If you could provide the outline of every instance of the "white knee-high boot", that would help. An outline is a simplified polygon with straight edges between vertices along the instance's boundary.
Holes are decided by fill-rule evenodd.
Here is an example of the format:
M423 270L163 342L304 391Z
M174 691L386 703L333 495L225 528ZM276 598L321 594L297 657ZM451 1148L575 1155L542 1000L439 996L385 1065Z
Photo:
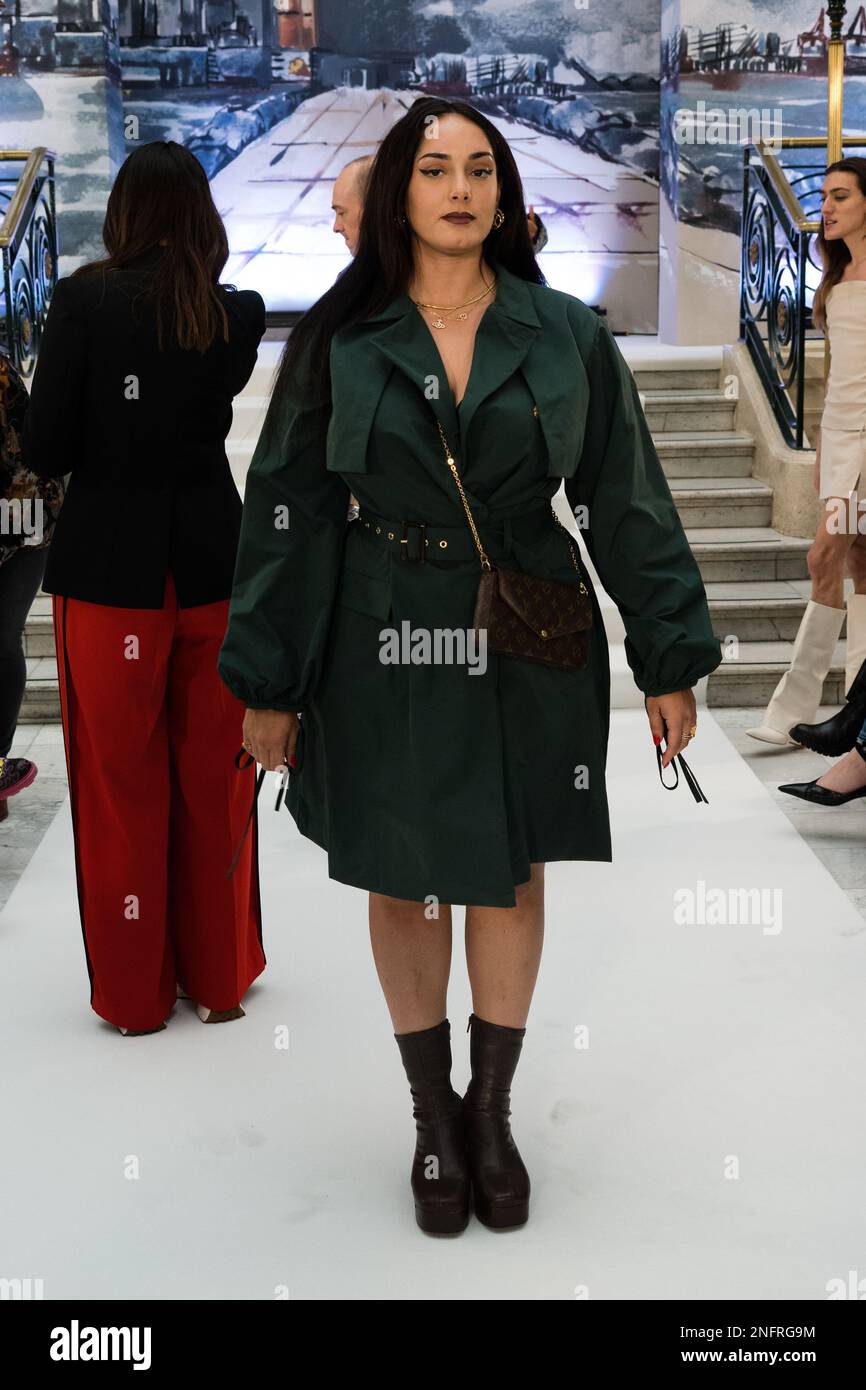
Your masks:
M830 668L847 610L828 607L809 600L795 640L791 664L779 682L767 707L761 725L747 730L747 734L761 741L781 747L794 744L787 733L795 724L813 722L821 701L823 684Z
M849 691L866 657L866 594L848 594L847 603L846 654L846 673L845 694Z

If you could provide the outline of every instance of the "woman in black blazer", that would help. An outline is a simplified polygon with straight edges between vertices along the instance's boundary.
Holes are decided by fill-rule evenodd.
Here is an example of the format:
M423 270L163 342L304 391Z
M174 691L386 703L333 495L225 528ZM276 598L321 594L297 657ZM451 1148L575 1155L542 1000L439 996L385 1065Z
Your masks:
M55 634L82 924L94 1011L127 1034L161 1031L178 995L194 998L204 1022L243 1017L242 996L263 968L256 834L247 839L231 879L225 873L252 806L254 770L236 771L234 757L241 744L244 708L217 676L217 656L225 631L242 507L224 452L235 397L252 373L265 324L265 305L257 293L219 285L229 246L203 170L189 151L171 141L139 148L123 165L110 195L103 232L108 256L57 283L40 346L24 437L24 460L43 478L72 474L46 566L43 588L54 596Z

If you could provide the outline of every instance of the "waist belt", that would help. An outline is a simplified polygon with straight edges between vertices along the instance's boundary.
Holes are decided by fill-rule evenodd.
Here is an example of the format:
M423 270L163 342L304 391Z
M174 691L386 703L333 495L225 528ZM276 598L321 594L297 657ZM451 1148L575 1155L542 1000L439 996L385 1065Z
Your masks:
M472 534L466 523L444 526L406 520L396 520L385 518L362 507L353 525L358 525L369 539L399 553L402 560L418 562L432 560L436 563L452 561L457 563L470 559L477 560L478 554ZM476 522L485 547L496 557L509 553L513 539L529 544L543 540L555 524L550 501L521 514Z

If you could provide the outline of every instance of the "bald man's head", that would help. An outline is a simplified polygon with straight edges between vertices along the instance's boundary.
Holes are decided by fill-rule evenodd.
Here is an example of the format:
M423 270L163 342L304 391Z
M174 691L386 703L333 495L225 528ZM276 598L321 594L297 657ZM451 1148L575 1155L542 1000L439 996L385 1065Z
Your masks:
M352 255L356 255L364 203L374 156L368 155L353 160L343 168L334 183L332 209L335 215L333 231L343 236Z

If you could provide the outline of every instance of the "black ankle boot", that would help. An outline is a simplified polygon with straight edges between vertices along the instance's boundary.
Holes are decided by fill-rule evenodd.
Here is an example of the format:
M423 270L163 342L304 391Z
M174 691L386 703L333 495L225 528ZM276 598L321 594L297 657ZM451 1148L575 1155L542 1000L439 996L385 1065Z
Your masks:
M463 1101L451 1086L450 1024L447 1018L433 1028L395 1036L410 1085L417 1136L411 1178L417 1224L427 1233L451 1234L463 1231L468 1223L470 1178L465 1149Z
M817 724L798 724L791 729L789 736L805 747L828 756L840 756L853 748L866 716L866 662L864 662L854 679L846 697L847 702L837 714Z
M520 1055L525 1031L487 1022L473 1013L468 1021L471 1032L470 1052L472 1078L464 1098L467 1154L472 1178L475 1211L479 1220L488 1227L503 1229L521 1225L528 1220L530 1179L511 1133L510 1122L510 1088Z

